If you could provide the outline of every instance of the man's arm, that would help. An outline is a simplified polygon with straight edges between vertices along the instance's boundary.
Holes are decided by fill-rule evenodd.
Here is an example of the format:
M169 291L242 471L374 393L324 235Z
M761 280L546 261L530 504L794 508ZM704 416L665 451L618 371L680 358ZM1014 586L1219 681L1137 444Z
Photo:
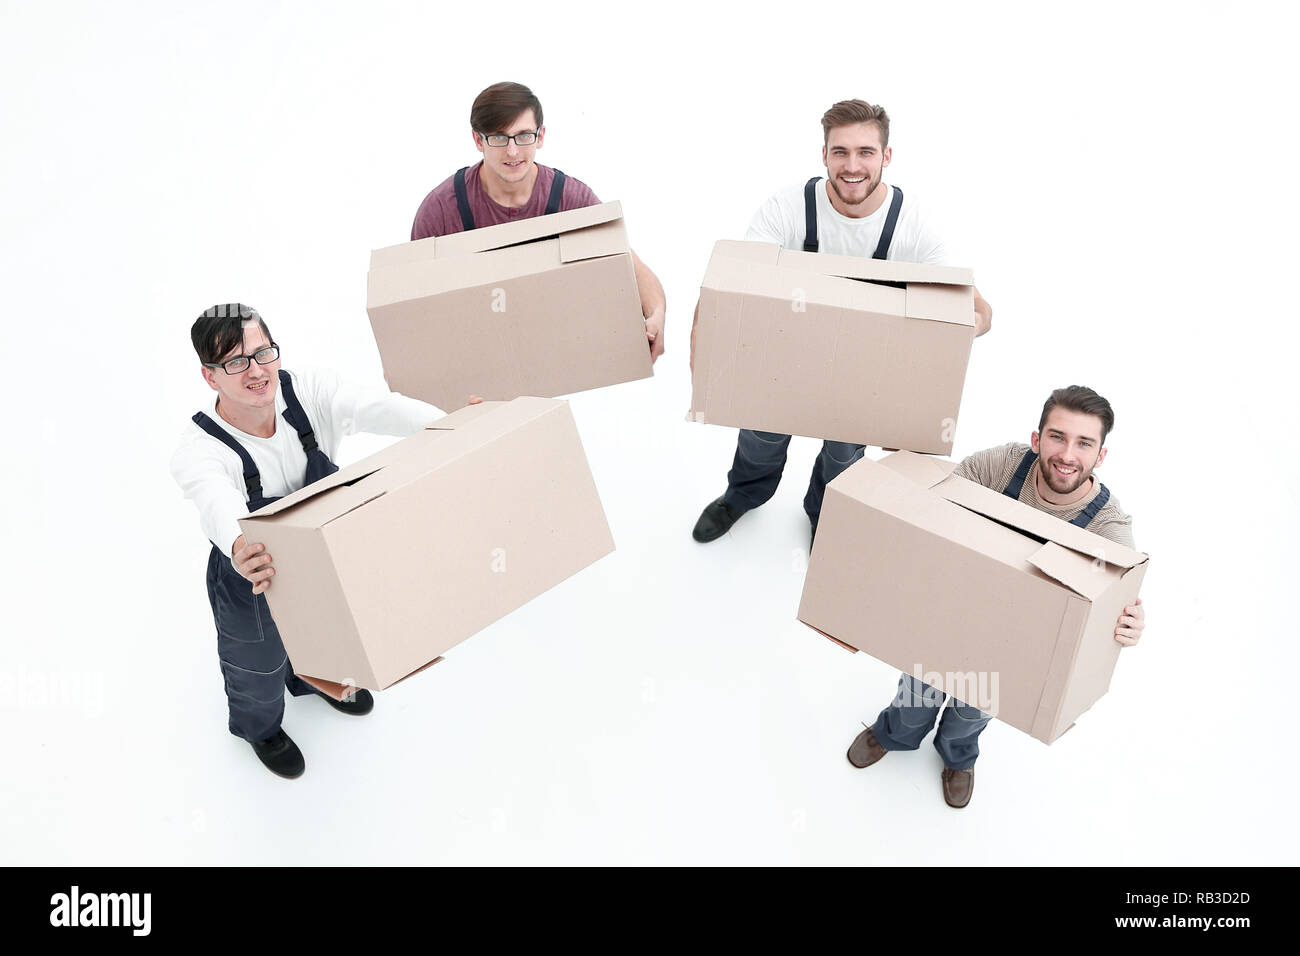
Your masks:
M338 437L359 433L366 433L406 437L419 431L444 414L435 406L391 391L380 385L365 385L346 380L333 369L313 368L296 370L293 374L300 397L309 397L323 425L327 424L331 433ZM334 451L326 446L327 455Z
M229 554L233 553L233 543L242 535L237 520L248 514L248 503L242 480L242 467L235 456L212 440L199 434L196 427L194 436L187 436L173 455L170 464L170 472L186 498L193 502L198 512L201 528L205 536Z
M212 542L232 542L226 550L236 571L251 583L254 594L263 593L270 585L270 579L274 574L271 557L260 542L248 542L239 528L238 519L248 514L248 502L242 487L242 470L232 470L219 456L222 452L211 446L207 440L195 437L183 443L171 460L171 472L186 497L193 501L199 512L201 528Z
M754 214L745 234L745 241L772 243L788 248L794 248L801 241L794 226L788 221L781 204L780 194L775 194L767 199Z
M422 239L444 234L446 230L442 212L437 194L441 186L431 191L424 199L418 208L412 224L411 241L417 241Z
M991 324L992 310L990 304L980 295L978 288L974 288L974 305L976 317L975 337L979 337L989 331Z
M1009 445L1003 445L973 453L963 458L951 472L955 476L972 481L992 490L1001 490L996 485L998 474L1003 471L1009 452Z
M639 258L635 252L631 252L652 363L664 352L664 328L666 308L665 294L661 284L655 275Z

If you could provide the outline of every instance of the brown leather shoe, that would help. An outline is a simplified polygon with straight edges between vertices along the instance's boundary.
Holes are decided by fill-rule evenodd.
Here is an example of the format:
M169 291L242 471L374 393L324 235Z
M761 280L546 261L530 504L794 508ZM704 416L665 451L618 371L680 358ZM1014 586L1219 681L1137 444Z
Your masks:
M854 766L858 768L865 768L878 761L888 752L876 739L871 728L868 727L856 737L847 752L847 759Z
M973 768L962 770L956 770L945 766L941 774L942 786L945 802L952 808L963 808L969 803L973 792Z

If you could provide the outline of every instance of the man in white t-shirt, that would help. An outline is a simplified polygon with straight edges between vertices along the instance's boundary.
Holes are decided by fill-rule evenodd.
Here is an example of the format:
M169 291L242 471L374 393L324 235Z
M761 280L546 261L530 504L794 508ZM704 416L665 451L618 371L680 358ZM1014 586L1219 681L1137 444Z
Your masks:
M888 117L884 109L857 99L836 103L822 117L824 140L822 157L828 176L777 192L758 210L747 231L746 240L776 243L787 249L942 265L947 264L944 243L924 209L913 196L883 182L883 171L891 161ZM710 542L725 533L743 513L764 503L776 492L791 436L741 429L726 492L704 509L692 533L697 542ZM865 446L825 440L813 470L804 504L814 536L826 484L863 455ZM986 333L991 323L991 307L975 290L976 336ZM692 369L695 333L692 329Z
M318 694L343 713L362 716L373 708L373 696L363 689L341 702L329 698L295 675L264 596L274 577L273 558L259 542L246 540L237 519L338 470L334 462L342 437L359 431L407 437L442 415L436 407L380 388L352 385L328 370L290 372L280 369L280 352L260 314L247 306L234 302L207 309L191 327L191 341L201 361L201 375L215 394L185 429L169 466L174 478L198 510L203 533L212 542L207 569L207 588L216 626L218 655L228 701L230 733L248 741L264 766L281 777L294 778L306 767L300 750L281 728L286 687L294 696Z

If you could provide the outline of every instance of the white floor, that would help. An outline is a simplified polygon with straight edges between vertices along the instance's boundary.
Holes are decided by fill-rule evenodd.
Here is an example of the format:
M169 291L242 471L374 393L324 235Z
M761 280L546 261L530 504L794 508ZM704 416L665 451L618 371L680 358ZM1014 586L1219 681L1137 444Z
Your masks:
M1294 364L1294 181L1283 168L1283 31L1265 11L1180 16L1181 44L1167 47L1161 15L1129 13L1119 34L1106 16L1040 26L1069 45L1051 53L1012 10L881 22L899 42L871 45L880 69L832 63L804 87L806 53L755 20L736 33L710 13L687 32L665 18L614 41L598 18L581 45L509 70L547 101L547 160L624 202L634 245L668 287L668 351L654 379L574 396L573 407L618 546L615 553L449 652L443 664L379 696L373 716L349 720L317 700L288 700L285 727L307 755L304 778L277 780L228 732L202 573L206 554L196 520L165 471L176 434L204 394L186 338L191 319L210 303L240 298L261 308L293 363L328 364L371 379L381 372L363 309L367 250L401 240L419 197L473 155L463 114L498 66L437 57L439 20L397 5L301 20L288 11L220 4L206 21L143 3L125 17L78 5L4 10L0 81L23 94L6 102L3 256L10 310L3 323L4 504L0 862L49 864L248 863L1226 864L1291 862L1300 848L1290 818L1296 677ZM995 721L984 734L973 803L961 812L944 806L931 746L855 771L843 751L893 694L896 671L861 654L851 655L795 622L808 530L800 505L816 443L797 438L777 497L708 547L688 535L701 507L723 490L735 432L687 423L689 310L713 239L741 237L750 213L774 187L816 174L819 112L848 95L885 102L895 114L895 180L943 205L995 310L995 330L974 345L956 454L1027 436L1050 388L1081 380L1111 397L1119 419L1101 475L1134 518L1138 546L1153 555L1143 594L1150 624L1140 647L1124 651L1109 693L1051 748ZM1207 76L1195 51L1210 44L1229 65ZM711 93L724 76L752 78L739 92ZM353 460L379 443L355 438L343 452ZM687 59L714 65L697 76L677 75ZM626 83L592 84L601 68Z
M1214 633L1225 623L1209 602L1233 592L1234 564L1216 596L1179 581L1194 572L1176 539L1157 548L1145 595L1152 622L1142 646L1124 652L1110 693L1051 748L995 721L985 733L972 805L957 813L941 802L938 755L928 746L855 771L842 756L851 738L891 697L896 673L864 655L851 655L795 622L807 525L799 503L814 444L799 440L777 498L708 547L688 537L696 512L720 488L730 434L667 419L619 436L616 409L629 394L662 388L654 381L574 398L619 550L451 652L443 664L381 695L370 718L346 719L316 699L288 700L284 725L308 757L307 775L291 783L271 777L224 727L224 704L201 582L203 554L180 505L165 507L181 527L159 528L154 514L140 516L141 539L174 538L177 548L145 576L114 560L98 583L48 611L66 624L36 632L61 643L19 642L19 694L6 696L11 774L3 798L11 862L100 864L212 862L600 863L1172 863L1285 862L1296 850L1282 800L1295 771L1276 755L1286 682L1248 676L1276 642L1258 630L1232 641ZM658 474L674 441L685 471L673 487L612 481L613 475ZM1155 499L1138 527L1155 538L1161 503ZM57 662L41 700L38 675Z

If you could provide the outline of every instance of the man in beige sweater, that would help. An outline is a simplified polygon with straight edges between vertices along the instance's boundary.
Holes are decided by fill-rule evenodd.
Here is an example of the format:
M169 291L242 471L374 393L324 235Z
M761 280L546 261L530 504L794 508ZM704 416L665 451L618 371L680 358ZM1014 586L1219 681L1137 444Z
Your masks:
M952 474L971 480L1132 549L1131 519L1111 493L1092 473L1106 458L1104 440L1115 424L1110 402L1088 387L1071 386L1055 390L1045 403L1037 430L1031 434L1031 444L1011 443L978 452L962 460ZM934 726L947 697L942 691L903 673L894 701L853 742L846 757L858 768L870 766L891 750L915 750ZM973 766L979 753L978 736L992 717L953 697L939 722L934 744L946 764L941 776L944 798L950 807L966 807L973 792ZM1136 645L1145 624L1140 600L1125 609L1116 622L1115 641L1124 646Z

